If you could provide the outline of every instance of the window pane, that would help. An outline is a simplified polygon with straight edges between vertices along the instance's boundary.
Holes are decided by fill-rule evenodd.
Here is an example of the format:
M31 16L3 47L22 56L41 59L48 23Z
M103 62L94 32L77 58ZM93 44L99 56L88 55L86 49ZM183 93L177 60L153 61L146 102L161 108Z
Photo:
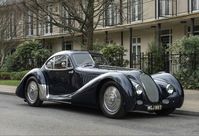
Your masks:
M60 56L56 56L55 59L54 69L64 69L67 67L63 67L62 63L66 63L65 64L67 63L66 58L66 56L64 55Z
M193 10L199 10L199 0L193 0L192 2L193 6Z
M76 65L81 66L87 64L89 64L93 65L94 64L93 60L90 55L91 54L83 53L76 53L78 54L73 54L73 57L75 61Z
M162 16L169 15L170 13L170 8L173 8L169 6L173 4L169 4L173 1L167 0L160 0L159 3L160 8L159 6L159 13L160 11L159 15Z
M142 7L141 3L142 5L141 0L132 0L132 12L131 10L132 14L132 21L136 21L141 19L141 5Z
M133 42L132 40L133 43L137 43L136 40L136 38L133 38Z
M133 46L133 54L136 54L136 46Z
M141 38L138 38L137 41L137 43L141 43Z
M49 69L53 69L54 58L51 59L47 62L46 67Z
M72 42L63 42L62 50L72 50Z
M141 48L138 44L137 49L137 54L139 55L141 52Z

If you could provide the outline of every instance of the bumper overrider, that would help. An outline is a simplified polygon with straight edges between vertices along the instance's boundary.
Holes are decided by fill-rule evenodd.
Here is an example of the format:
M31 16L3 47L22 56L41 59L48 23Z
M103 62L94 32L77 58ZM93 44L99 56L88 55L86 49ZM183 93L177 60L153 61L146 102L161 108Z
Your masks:
M156 111L158 111L164 109L171 109L180 108L182 105L183 104L184 96L179 93L184 91L182 90L178 90L183 88L178 88L171 84L164 82L154 81L152 78L145 74L145 75L140 76L141 82L139 83L137 83L132 80L131 81L131 82L135 88L136 92L136 101L135 108L132 110L147 111L151 112Z

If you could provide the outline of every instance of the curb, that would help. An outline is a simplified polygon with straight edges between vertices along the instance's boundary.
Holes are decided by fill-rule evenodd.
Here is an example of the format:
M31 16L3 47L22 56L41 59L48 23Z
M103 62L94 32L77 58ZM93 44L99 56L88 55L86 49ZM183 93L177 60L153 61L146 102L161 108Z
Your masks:
M194 116L198 116L199 118L199 112L192 111L180 110L176 110L176 112L175 110L173 114L183 115Z
M11 92L1 92L0 90L0 94L7 95L11 95L15 96L15 93Z

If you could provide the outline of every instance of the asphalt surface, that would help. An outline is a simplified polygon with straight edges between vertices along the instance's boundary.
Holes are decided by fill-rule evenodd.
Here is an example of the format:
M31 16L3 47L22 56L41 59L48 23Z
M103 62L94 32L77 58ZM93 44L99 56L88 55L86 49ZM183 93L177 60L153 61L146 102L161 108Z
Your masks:
M173 113L177 114L186 115L199 116L199 90L184 90L185 96L183 106L181 108L177 108L175 112ZM15 95L16 86L10 86L4 85L0 85L0 94L6 94Z
M167 135L183 136L181 135L198 136L199 134L199 117L195 116L190 116L171 114L170 116L162 117L156 116L155 114L141 113L129 113L126 118L118 120L114 119L110 119L105 117L97 110L80 107L76 107L68 105L53 103L44 103L43 107L37 108L28 106L23 100L13 95L0 94L0 135L141 135L149 135L153 136L158 135L162 135L169 136Z

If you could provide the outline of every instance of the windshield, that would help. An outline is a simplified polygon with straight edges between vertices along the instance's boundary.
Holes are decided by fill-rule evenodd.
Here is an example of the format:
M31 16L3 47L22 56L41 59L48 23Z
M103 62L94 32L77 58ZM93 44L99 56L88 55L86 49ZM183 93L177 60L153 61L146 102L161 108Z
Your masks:
M102 56L104 55L98 54L93 54L95 53L91 54L92 57L95 62L96 65L108 65L108 64L107 60Z
M91 66L95 64L90 54L86 53L75 53L77 54L73 54L73 58L75 61L76 65L81 66Z

